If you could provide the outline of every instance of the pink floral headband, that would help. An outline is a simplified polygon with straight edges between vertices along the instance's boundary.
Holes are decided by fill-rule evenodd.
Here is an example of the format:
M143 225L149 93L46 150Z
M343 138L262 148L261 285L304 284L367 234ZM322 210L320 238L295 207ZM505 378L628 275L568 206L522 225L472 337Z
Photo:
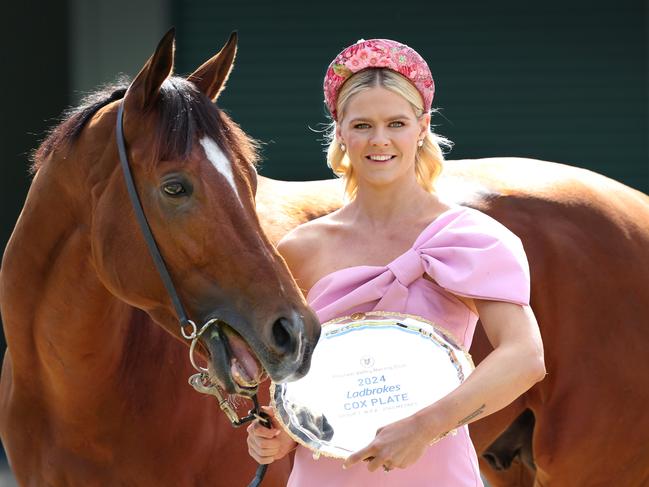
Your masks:
M368 68L388 68L406 77L417 89L422 97L425 111L430 111L434 94L434 83L430 69L422 57L413 49L396 41L385 39L373 39L369 40L361 40L345 49L332 61L325 75L324 86L325 102L334 120L337 120L336 105L340 88L353 74Z

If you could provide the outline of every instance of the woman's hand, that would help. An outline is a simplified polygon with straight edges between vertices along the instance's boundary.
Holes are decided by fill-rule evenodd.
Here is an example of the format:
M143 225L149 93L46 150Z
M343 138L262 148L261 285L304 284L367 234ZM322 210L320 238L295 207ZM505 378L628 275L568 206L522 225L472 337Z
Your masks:
M260 464L268 464L274 461L282 458L295 448L296 442L282 429L275 426L277 424L274 417L274 411L269 407L265 406L261 409L270 416L271 420L272 428L266 428L257 421L250 424L247 429L248 435L247 441L249 454Z
M348 468L362 460L368 462L367 469L372 472L381 467L387 471L396 468L406 468L415 463L422 455L430 442L427 432L428 428L423 428L417 416L413 415L388 425L379 429L374 439L369 445L349 456L343 464L343 468Z

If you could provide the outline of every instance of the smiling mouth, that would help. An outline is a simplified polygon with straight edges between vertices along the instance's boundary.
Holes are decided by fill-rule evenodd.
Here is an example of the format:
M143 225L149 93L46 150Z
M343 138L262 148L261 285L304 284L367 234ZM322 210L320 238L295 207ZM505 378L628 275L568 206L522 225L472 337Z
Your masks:
M212 339L209 344L205 345L211 356L209 363L209 375L217 380L227 392L247 396L252 396L257 392L259 384L264 380L267 374L252 349L240 334L226 324L219 323L217 335L211 334ZM214 341L221 344L216 350Z
M393 155L369 155L365 157L367 159L374 162L386 162L391 160L397 156Z

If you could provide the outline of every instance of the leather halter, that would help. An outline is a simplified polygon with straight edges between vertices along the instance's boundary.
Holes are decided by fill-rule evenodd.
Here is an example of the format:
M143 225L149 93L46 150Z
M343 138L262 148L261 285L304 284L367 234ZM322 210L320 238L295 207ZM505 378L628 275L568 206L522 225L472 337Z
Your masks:
M129 196L141 231L145 239L150 254L154 262L156 268L171 299L180 323L181 332L184 338L191 339L197 334L197 328L195 323L188 318L157 245L147 220L136 189L130 168L123 129L123 119L124 103L122 100L119 105L117 116L116 135L119 156ZM187 334L185 330L187 326L190 326L192 331Z
M217 398L220 407L235 428L257 419L266 427L271 428L270 420L267 415L260 410L256 393L252 398L253 407L247 416L240 418L228 401L226 396L217 384L213 383L207 374L207 370L197 365L194 359L195 346L203 333L209 326L214 325L219 334L218 319L212 319L206 322L199 330L194 322L189 319L174 285L163 258L159 250L140 201L129 164L123 128L124 99L119 104L116 125L116 138L120 161L129 196L135 215L151 256L174 307L179 323L182 336L186 339L191 341L190 352L190 359L192 366L200 372L189 377L189 382L198 392L213 395ZM268 465L259 465L256 474L249 487L256 487L261 483Z

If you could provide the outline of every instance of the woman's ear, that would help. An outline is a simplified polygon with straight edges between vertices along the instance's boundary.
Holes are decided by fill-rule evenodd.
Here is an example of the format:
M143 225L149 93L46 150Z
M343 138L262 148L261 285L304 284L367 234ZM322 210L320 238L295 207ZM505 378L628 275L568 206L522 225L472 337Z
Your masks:
M431 117L430 113L426 113L419 118L420 130L419 139L421 139L425 138L425 137L428 132L430 128Z
M335 131L336 139L337 142L340 143L344 144L344 141L342 135L340 124L339 125L337 122Z

